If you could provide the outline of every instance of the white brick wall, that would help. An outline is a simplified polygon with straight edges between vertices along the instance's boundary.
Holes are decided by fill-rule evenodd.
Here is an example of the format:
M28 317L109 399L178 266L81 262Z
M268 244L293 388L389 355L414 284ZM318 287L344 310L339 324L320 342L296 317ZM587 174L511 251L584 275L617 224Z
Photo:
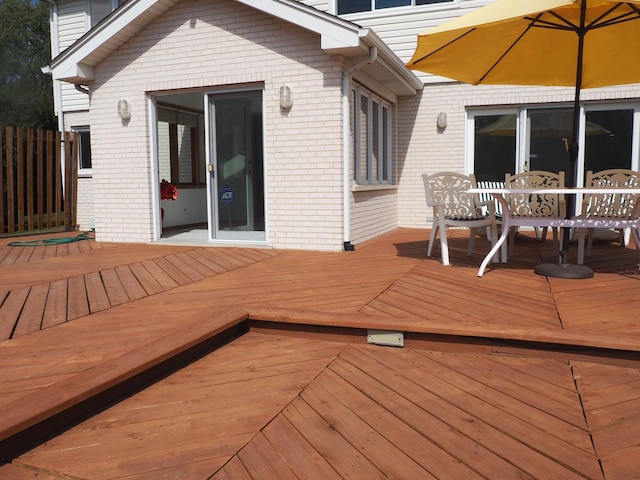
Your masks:
M465 173L465 124L467 108L553 104L558 103L571 107L574 97L574 89L565 88L470 85L455 83L429 84L418 97L402 98L399 102L400 117L398 122L399 134L399 168L402 173L399 185L398 208L398 227L427 227L427 213L421 174L447 170ZM640 86L621 86L612 88L581 90L581 102L630 100L635 103L640 96ZM437 114L442 111L447 112L448 126L442 133L436 127Z
M321 52L317 36L230 1L212 2L183 0L95 68L96 82L92 87L91 119L95 184L96 236L103 241L150 241L152 237L151 173L147 103L147 92L161 92L183 88L210 88L232 84L264 83L265 153L267 200L268 240L273 247L330 250L342 249L342 217L341 68L334 60ZM288 113L281 112L278 102L279 88L284 82L293 89L294 106ZM132 105L132 119L124 125L117 115L117 100L127 98Z
M80 231L87 231L92 228L94 213L92 176L79 176L78 181L77 208L77 221ZM70 131L78 127L86 127L90 123L88 111L68 113L64 115L64 127L65 131Z

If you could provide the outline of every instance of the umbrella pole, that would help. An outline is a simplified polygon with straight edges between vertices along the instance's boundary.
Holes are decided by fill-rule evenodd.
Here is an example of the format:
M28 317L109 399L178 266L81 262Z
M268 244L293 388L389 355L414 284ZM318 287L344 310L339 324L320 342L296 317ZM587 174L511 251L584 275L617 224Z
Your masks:
M577 187L577 181L578 134L580 93L582 80L582 72L585 28L586 8L586 0L581 1L581 11L580 26L576 32L578 36L578 45L576 75L571 141L567 148L569 159L569 171L567 177L567 182L570 187ZM541 264L535 267L534 273L548 277L576 279L593 277L593 270L586 266L582 265L568 264L567 258L570 236L570 228L563 228L562 245L559 252L559 259L557 264ZM566 219L570 218L574 215L575 207L575 194L566 194L565 198L566 206Z

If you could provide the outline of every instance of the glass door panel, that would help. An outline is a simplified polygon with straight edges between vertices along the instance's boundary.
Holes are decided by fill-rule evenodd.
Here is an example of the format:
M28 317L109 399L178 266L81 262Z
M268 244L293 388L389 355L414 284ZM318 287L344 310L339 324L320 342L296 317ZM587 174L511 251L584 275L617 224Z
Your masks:
M262 91L244 91L243 92L209 95L210 109L210 166L211 176L210 180L212 211L212 240L255 241L265 241L264 197L262 131Z
M517 113L498 115L475 115L474 147L474 171L477 181L504 181L505 173L515 173L517 150Z
M586 111L586 129L584 171L584 176L588 170L595 172L608 169L632 169L633 121L634 109L624 110Z

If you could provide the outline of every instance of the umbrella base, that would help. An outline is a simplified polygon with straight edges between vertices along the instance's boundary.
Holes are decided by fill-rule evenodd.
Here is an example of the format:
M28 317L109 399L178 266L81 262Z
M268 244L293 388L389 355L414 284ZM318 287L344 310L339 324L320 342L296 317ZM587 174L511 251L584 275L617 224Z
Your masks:
M539 275L556 278L577 279L592 278L594 275L593 270L583 265L563 264L557 263L559 264L540 264L535 267L534 272Z

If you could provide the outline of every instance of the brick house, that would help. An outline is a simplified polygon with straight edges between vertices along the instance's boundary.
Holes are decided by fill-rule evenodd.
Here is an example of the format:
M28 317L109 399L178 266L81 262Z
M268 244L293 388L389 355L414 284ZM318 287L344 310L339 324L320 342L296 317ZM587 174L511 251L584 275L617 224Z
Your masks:
M199 232L202 243L266 245L276 248L328 250L348 249L396 227L428 227L420 174L443 170L474 172L479 178L504 178L504 173L532 169L561 170L565 156L555 135L542 134L544 125L562 123L574 96L571 88L471 86L405 69L419 31L487 3L468 0L368 0L355 2L344 0L128 0L119 6L110 0L58 0L52 2L52 72L60 128L79 130L83 144L79 184L79 218L82 228L95 227L99 241L155 242L168 237L178 240L183 232ZM582 127L579 167L582 171L616 167L637 169L640 140L640 89L637 85L582 91L582 123L601 127L597 135ZM178 187L178 200L160 200L160 180L168 179Z

